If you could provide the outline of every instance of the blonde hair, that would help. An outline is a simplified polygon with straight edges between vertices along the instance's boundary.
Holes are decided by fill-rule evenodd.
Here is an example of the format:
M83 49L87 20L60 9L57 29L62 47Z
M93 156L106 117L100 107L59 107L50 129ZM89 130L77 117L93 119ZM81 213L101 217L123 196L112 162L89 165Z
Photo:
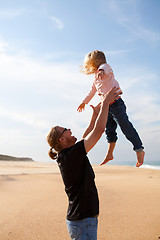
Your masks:
M83 73L88 75L91 74L95 73L98 69L101 64L106 63L106 59L105 54L101 51L96 50L91 52L86 55L84 60L84 64L81 69L81 73L82 71Z
M57 160L58 154L62 149L61 145L59 141L60 133L58 130L58 126L56 126L52 128L49 132L47 136L47 141L51 148L50 149L48 153L51 159L55 160L56 158ZM55 151L52 150L54 149Z

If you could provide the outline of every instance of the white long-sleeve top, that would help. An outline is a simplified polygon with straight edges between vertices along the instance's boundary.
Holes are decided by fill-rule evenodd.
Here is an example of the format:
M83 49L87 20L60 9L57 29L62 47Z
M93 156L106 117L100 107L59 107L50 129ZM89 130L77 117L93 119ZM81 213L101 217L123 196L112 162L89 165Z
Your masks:
M115 87L119 87L119 83L116 81L114 76L113 71L111 68L109 64L105 63L106 64L101 64L99 68L98 69L97 73L95 75L95 79L90 90L87 95L83 101L87 105L94 96L97 91L99 96L100 95L102 99L103 97L111 88ZM98 72L103 69L106 75L102 79L99 77L98 76Z

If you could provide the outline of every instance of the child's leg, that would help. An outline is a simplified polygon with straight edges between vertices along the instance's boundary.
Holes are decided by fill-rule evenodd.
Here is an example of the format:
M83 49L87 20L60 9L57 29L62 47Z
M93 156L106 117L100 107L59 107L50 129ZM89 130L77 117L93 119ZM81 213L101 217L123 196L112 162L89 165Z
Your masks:
M106 133L106 137L108 141L108 150L105 158L101 164L102 165L108 162L108 161L113 160L114 156L113 158L113 153L116 143L117 139L117 135L116 131L117 125L116 121L113 118L111 113L110 115L110 111L108 115L108 119L107 121L105 133Z
M142 142L137 132L130 121L129 120L126 111L126 107L122 99L119 99L118 101L111 106L111 111L113 115L118 123L123 133L126 137L133 145L133 150L136 151L137 158L137 162L136 166L138 167L142 165L144 161L144 157L145 153L144 154Z
M137 159L136 167L139 167L143 164L144 160L145 153L142 149L142 151L136 151Z
M112 143L108 143L108 149L107 154L104 160L100 165L106 164L108 161L113 160L114 156L113 158L113 153L116 143L117 142L110 142Z

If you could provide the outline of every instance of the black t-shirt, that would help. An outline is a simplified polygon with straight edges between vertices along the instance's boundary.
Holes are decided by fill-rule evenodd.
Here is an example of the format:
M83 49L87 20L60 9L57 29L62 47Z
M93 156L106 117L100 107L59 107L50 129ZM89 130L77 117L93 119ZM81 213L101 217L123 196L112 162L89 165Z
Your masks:
M61 173L65 187L66 192L69 200L69 204L67 214L67 219L71 221L80 220L85 218L92 217L99 214L99 202L98 195L94 180L95 176L94 172L87 156L84 145L84 139L83 141L78 142L74 145L61 151L59 155L57 160Z

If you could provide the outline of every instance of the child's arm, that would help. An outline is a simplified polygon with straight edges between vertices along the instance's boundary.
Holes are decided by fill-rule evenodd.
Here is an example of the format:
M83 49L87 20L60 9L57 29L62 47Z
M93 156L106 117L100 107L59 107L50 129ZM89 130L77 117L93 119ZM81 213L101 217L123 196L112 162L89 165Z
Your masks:
M83 112L81 111L85 110L85 103L83 102L78 106L77 111L79 112Z
M85 110L85 104L88 104L95 94L96 92L97 91L95 86L94 83L93 84L89 92L85 98L82 102L78 107L77 110L79 112L83 112L81 111Z

